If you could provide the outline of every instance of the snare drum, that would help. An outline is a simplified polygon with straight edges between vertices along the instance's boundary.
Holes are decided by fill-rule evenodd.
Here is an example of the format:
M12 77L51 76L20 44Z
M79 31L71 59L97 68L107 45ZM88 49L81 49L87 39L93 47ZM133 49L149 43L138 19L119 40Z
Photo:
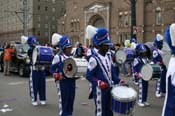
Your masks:
M67 58L64 63L64 66L63 71L66 77L69 78L76 78L84 76L87 70L87 60L83 58Z
M159 65L155 64L146 64L144 65L143 65L141 69L141 73L143 80L148 81L152 79L155 79L160 78L161 74L161 67Z
M130 62L134 60L134 51L132 49L128 48L123 48L125 49L121 49L116 52L115 56L117 63L121 64L126 62Z
M42 65L47 64L51 64L53 57L53 53L52 48L44 46L36 46L33 51L32 57L32 61L34 65L38 65L36 64Z
M133 114L133 113L135 106L137 94L137 92L132 88L124 86L117 86L113 87L113 88L111 92L112 98L112 110L116 113L122 115L126 115Z

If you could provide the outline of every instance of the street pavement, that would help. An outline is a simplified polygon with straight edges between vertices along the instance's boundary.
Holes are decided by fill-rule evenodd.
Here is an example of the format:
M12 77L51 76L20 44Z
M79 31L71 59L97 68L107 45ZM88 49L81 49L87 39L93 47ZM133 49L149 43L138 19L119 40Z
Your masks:
M56 89L54 81L51 76L47 77L47 105L45 106L38 105L37 107L32 106L30 102L29 92L28 85L28 78L22 78L14 74L10 76L4 76L3 73L0 73L0 116L58 116L58 99L56 91ZM82 78L78 80L77 81L76 97L74 107L74 112L73 116L94 116L94 104L93 100L89 100L88 97L89 89L89 85L87 81L83 78ZM162 107L163 107L164 98L156 98L154 94L155 92L155 81L150 81L149 84L149 91L148 100L151 106L142 108L136 104L136 106L134 116L161 116ZM132 78L130 77L120 77L123 79L132 87L137 91L137 87L132 83ZM116 114L113 116L117 116Z

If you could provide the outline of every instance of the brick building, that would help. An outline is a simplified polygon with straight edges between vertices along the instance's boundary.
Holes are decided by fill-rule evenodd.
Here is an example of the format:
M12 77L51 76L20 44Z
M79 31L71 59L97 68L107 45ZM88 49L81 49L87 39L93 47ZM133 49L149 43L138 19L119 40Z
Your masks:
M69 35L73 42L79 41L83 43L85 45L89 45L90 41L84 38L84 33L85 27L89 24L93 25L97 27L104 27L110 30L110 38L111 38L113 42L122 42L126 39L130 39L131 16L130 4L130 0L74 0L67 0L66 3L66 11L65 15L61 17L58 21L58 33L65 34ZM150 41L154 38L157 33L164 34L165 28L172 23L175 22L175 1L173 0L137 0L136 5L136 28L137 38L139 42L143 42Z
M25 36L29 35L33 35L37 36L39 42L43 44L49 42L51 37L52 33L57 32L57 19L65 12L64 9L65 8L64 3L66 3L62 0L0 0L0 6L1 4L0 11L0 44L2 44L9 41L19 41L22 34L23 36L24 29L23 25L24 21L24 9L25 7L24 2L27 2L28 9L27 12L28 20L27 27L28 25L27 33L29 33Z

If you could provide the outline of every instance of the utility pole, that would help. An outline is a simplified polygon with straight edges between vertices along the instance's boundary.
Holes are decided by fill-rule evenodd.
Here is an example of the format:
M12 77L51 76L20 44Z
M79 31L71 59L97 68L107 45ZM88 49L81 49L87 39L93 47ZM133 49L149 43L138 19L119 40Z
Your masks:
M23 31L24 36L28 36L28 21L29 23L28 16L28 0L23 0L23 10L24 8L23 17L23 30L24 32Z
M136 0L130 0L131 4L131 38L133 38L138 39L136 37L136 33L134 31L135 28L133 27L136 27Z

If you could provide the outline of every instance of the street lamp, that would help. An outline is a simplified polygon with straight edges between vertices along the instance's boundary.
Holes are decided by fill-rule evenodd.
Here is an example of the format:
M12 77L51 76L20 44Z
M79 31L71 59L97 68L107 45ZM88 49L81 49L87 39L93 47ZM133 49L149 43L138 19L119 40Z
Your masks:
M136 0L130 0L131 4L131 38L133 38L138 39L136 37L136 33L134 32L136 25Z
M24 9L23 16L23 26L24 32L22 33L26 36L28 36L28 0L23 0L23 5Z

